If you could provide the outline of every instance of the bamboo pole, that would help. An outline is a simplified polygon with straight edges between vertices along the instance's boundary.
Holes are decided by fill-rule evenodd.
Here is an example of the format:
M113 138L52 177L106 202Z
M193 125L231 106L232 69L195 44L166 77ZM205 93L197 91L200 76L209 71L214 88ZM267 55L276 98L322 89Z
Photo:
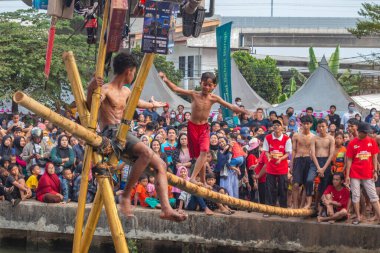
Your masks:
M102 195L100 189L97 189L97 190L91 210L87 219L87 221L85 229L83 233L83 235L80 241L80 250L76 251L77 252L83 253L87 253L89 250L94 233L101 213L103 205L104 204ZM80 234L81 236L81 232L80 230Z
M112 188L108 177L102 176L96 178L98 179L100 190L101 190L105 208L111 232L115 248L117 253L127 253L129 252L126 241L124 232L119 218L117 209Z
M13 99L15 102L19 104L43 118L47 119L54 124L63 129L84 140L92 146L96 147L100 146L102 142L102 138L95 133L90 131L84 127L56 113L51 110L45 106L42 105L24 93L19 91L14 94Z
M104 74L104 68L106 52L106 46L105 35L109 20L110 0L106 0L104 10L102 27L100 37L96 69L96 77L103 78ZM85 205L87 192L88 188L87 184L81 185L78 202L77 215L77 221L75 225L73 248L73 253L77 253L80 246L83 227ZM89 121L87 126L94 132L96 131L101 94L101 87L98 87L93 91L91 104ZM89 160L93 157L94 164L98 162L98 157L96 153L89 151L93 150L87 145L86 148L88 159ZM88 179L88 175L90 170L90 162L82 169L82 179L81 183L84 182L84 178ZM92 242L93 232L87 240ZM92 221L91 220L86 222L88 223ZM97 223L96 221L95 227Z
M65 64L66 69L71 86L72 90L75 100L81 124L86 127L88 126L90 118L90 114L87 108L86 99L83 88L82 82L80 76L75 59L73 52L69 51L70 52L64 52L62 57Z
M149 53L144 55L134 86L130 95L123 113L122 122L118 130L116 138L121 145L125 146L126 139L130 126L127 122L133 119L133 116L141 94L143 88L149 72L154 60L155 55L153 53ZM119 160L113 153L110 158L109 162L112 166L116 167Z

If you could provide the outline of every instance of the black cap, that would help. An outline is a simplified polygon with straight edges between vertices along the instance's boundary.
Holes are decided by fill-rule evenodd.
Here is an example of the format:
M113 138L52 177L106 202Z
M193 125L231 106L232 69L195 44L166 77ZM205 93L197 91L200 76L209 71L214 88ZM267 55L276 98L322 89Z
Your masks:
M274 125L275 124L281 124L279 125L283 126L283 123L279 120L275 120L271 123Z
M372 132L372 131L371 127L369 123L361 122L360 122L358 126L358 132L360 132L367 133L367 134Z

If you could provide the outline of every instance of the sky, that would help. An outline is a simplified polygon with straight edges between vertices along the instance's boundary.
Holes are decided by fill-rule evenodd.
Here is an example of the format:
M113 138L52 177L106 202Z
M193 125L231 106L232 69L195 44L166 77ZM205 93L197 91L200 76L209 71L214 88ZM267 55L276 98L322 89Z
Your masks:
M361 7L362 0L273 0L273 10L274 16L291 17L359 17L358 12ZM216 7L214 13L224 16L271 16L271 0L215 0ZM281 48L256 48L256 54L284 55L289 56L308 56L308 48L288 48L286 51ZM9 11L14 11L18 9L28 7L20 0L0 0L0 12ZM342 48L340 53L342 57L349 57L356 56L360 53L367 54L380 51L377 49L366 49ZM315 50L317 57L321 57L325 54L327 56L333 52L334 48L316 48ZM370 0L371 3L380 4L380 0ZM210 0L206 0L208 3Z

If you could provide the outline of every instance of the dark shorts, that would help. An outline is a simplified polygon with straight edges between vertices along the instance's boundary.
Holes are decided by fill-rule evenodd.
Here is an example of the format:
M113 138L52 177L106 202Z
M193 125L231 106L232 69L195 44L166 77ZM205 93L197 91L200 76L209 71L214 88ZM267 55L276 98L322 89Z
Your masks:
M380 175L378 175L378 179L375 183L376 188L379 188L380 186Z
M293 177L293 183L296 183L300 185L300 186L306 184L306 182L310 167L312 163L312 161L310 157L296 157L298 158L294 158L293 171L292 173Z
M140 139L135 136L130 132L128 132L126 140L126 144L122 154L127 156L128 158L132 160L135 160L139 157L135 156L135 155L133 151L134 146L138 143L141 142ZM101 134L103 134L101 135L108 138L111 140L113 140L116 136L119 126L120 125L107 125L103 130Z

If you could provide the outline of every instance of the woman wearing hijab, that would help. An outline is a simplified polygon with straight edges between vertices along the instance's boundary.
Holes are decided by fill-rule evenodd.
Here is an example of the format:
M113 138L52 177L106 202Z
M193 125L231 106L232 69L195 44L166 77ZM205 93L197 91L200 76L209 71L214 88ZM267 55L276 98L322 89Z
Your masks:
M27 176L26 169L27 162L22 159L21 155L26 144L26 140L25 137L21 136L16 136L13 143L12 155L16 156L16 164L17 164L22 167L23 174Z
M12 141L11 136L7 135L5 135L2 140L2 142L0 148L0 158L6 156L10 157L12 154Z
M60 135L58 139L57 146L52 149L51 152L51 160L56 168L56 173L59 174L66 168L72 169L73 165L74 165L75 155L73 150L69 145L67 136L63 135Z
M64 200L63 199L63 195L60 194L60 181L58 177L55 173L55 168L53 163L48 162L46 165L46 169L44 174L41 177L38 183L38 186L36 190L36 199L39 201L47 203L59 203Z
M371 107L370 114L366 116L365 121L365 122L370 123L371 123L371 120L375 115L377 111L376 108L372 108Z

